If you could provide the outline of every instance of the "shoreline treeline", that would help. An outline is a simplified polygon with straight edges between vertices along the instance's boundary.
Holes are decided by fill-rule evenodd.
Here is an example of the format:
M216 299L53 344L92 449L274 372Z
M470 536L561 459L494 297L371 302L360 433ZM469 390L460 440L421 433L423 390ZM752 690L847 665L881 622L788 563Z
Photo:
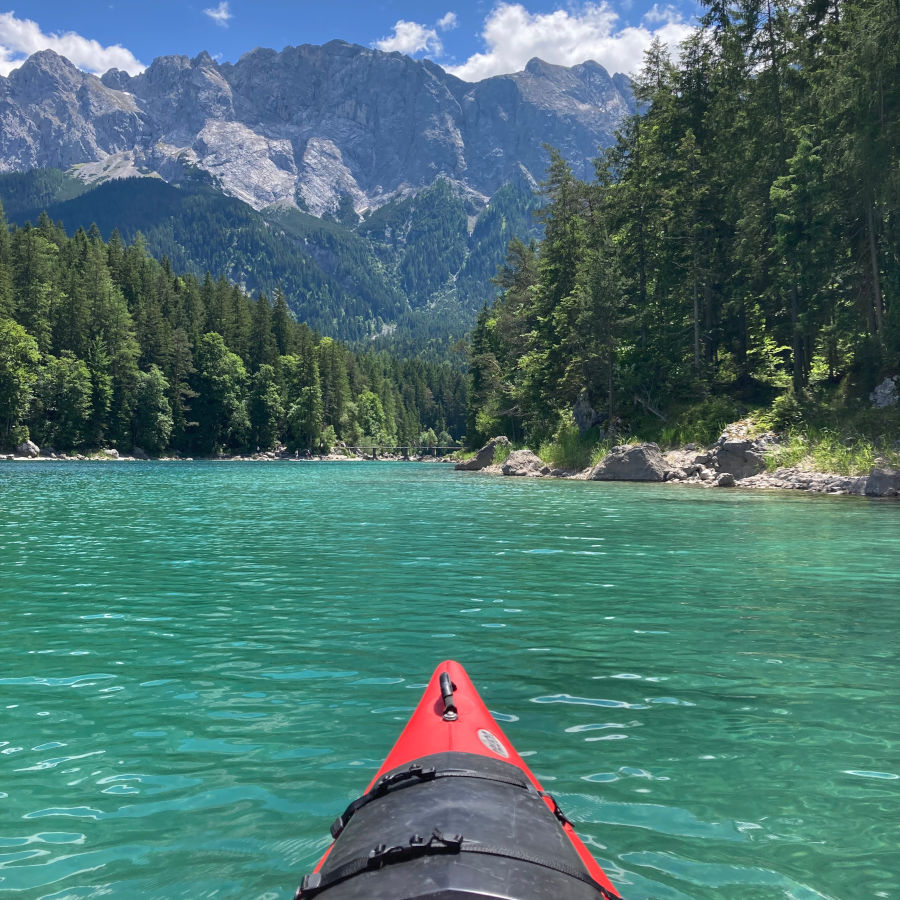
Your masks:
M512 243L495 305L483 310L473 333L467 429L470 444L500 432L536 445L558 433L580 397L594 421L622 419L651 431L693 415L729 418L746 405L776 406L776 418L794 416L805 404L844 403L866 396L880 378L900 370L900 18L895 0L806 0L792 5L773 0L707 3L701 28L683 44L677 65L658 42L652 46L634 86L642 111L624 122L615 144L597 160L595 181L581 183L553 150L545 185L544 238L537 246Z
M174 274L167 260L157 262L146 253L140 239L126 246L116 232L105 243L96 227L70 237L44 214L36 226L8 227L0 208L0 445L11 448L27 438L60 452L109 446L129 453L136 446L153 455L175 451L195 455L269 449L283 442L290 449L317 451L335 445L449 443L464 430L464 376L449 365L414 359L400 360L383 353L355 352L293 320L282 291L253 298L225 280Z

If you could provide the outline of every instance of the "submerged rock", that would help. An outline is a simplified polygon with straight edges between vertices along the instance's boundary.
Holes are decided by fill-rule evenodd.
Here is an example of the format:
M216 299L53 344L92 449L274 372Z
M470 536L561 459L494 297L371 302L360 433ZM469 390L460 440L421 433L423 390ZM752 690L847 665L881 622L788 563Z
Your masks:
M670 468L663 457L657 444L653 443L644 443L637 445L621 445L613 448L588 474L588 480L660 481L665 481L666 473Z

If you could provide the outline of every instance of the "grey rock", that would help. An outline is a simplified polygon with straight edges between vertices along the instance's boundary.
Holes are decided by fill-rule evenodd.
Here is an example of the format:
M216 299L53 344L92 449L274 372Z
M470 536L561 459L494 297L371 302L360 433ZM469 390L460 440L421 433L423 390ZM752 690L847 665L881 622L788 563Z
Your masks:
M887 466L873 466L867 479L865 490L865 496L882 497L900 497L900 470Z
M606 413L596 411L592 406L586 390L582 390L573 407L573 419L580 432L586 432L591 428L604 422L608 418Z
M468 84L430 62L337 41L320 46L285 47L281 52L257 48L233 63L218 64L209 55L160 57L135 78L115 69L98 78L85 73L49 49L35 54L0 82L0 172L51 166L63 169L78 166L78 175L88 181L152 173L177 182L196 169L209 173L220 188L260 209L271 204L296 205L298 197L314 215L333 210L347 196L359 212L433 184L437 178L447 178L479 206L506 182L516 179L540 180L547 166L546 143L559 148L579 178L590 178L597 147L609 145L622 118L636 108L629 80L591 61L568 68L531 60L523 71Z
M765 459L754 441L747 439L737 439L727 438L718 444L711 455L711 461L714 468L721 473L729 473L737 479L742 479L757 474L765 469Z
M135 446L132 451L132 455L134 459L140 460L144 461L149 460L149 456L141 447Z
M652 481L660 482L664 480L666 472L669 468L656 443L644 443L639 445L621 445L613 448L588 474L588 480L597 480Z
M506 476L521 476L536 477L550 474L550 468L538 457L531 451L527 449L513 451L501 467L502 474Z
M736 483L735 477L732 473L724 472L719 474L714 483L716 487L734 487Z
M100 450L100 454L105 457L109 459L119 459L119 454L117 450L112 448L105 448Z
M485 445L470 459L456 464L454 469L462 471L480 471L493 463L496 446L509 446L511 441L505 436L495 436Z
M16 455L22 457L37 458L40 454L40 449L36 444L29 440L27 440L16 446Z
M900 375L896 376L886 377L869 395L873 407L881 409L887 408L896 405L900 399Z

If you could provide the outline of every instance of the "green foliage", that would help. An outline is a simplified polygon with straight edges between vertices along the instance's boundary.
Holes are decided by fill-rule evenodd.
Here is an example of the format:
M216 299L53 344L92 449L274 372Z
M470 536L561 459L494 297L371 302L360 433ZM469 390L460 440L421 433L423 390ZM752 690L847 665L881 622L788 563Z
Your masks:
M160 454L167 447L173 426L172 410L168 399L169 385L160 369L152 363L147 372L138 372L132 428L134 446L139 447L151 455Z
M883 438L879 440L859 434L848 434L847 430L837 430L829 428L804 427L800 428L789 428L783 435L782 441L767 453L767 469L772 470L782 467L799 466L805 470L846 475L867 475L878 459L890 466L900 467L900 452Z
M34 404L34 413L31 418L31 431L38 443L65 452L87 445L90 435L89 430L92 407L92 388L90 371L84 361L76 357L72 351L64 350L59 357L47 355L38 376Z
M772 469L784 466L800 465L811 470L851 475L866 474L878 458L886 460L889 465L900 466L900 447L896 438L900 431L900 410L896 407L881 409L872 408L858 398L847 398L845 385L837 388L821 387L796 395L790 388L774 402L771 407L756 416L757 430L777 429L782 439L768 454L767 465Z
M709 397L701 402L679 406L673 413L673 424L661 421L651 416L645 416L634 429L645 440L657 441L662 447L675 447L690 443L701 445L709 445L716 441L728 424L740 419L746 411L735 399L727 396Z
M541 445L538 455L552 467L570 470L582 470L591 464L592 459L596 454L601 440L596 429L591 429L586 432L581 432L575 425L567 425L559 429L552 441Z
M32 399L32 390L37 378L40 359L36 340L12 319L0 318L0 446L11 447L22 440L19 432L14 433L15 428L24 416Z
M228 350L221 335L213 332L203 335L197 348L195 359L196 370L193 383L197 395L192 408L197 420L192 442L197 452L206 455L220 449L241 450L245 445L247 419L243 401L243 396L247 373L241 358Z
M514 448L512 445L499 444L495 447L492 465L499 466L506 462Z
M385 443L389 440L385 430L385 415L382 402L379 396L371 391L364 391L357 400L357 413L356 417L363 444L372 444Z
M803 420L803 407L801 401L795 393L793 389L789 389L775 399L770 409L761 415L758 420L761 427L779 431L792 428L798 425Z
M250 444L262 450L270 450L276 446L279 434L279 424L284 413L274 368L270 365L264 363L253 376L252 384L247 404L250 429Z

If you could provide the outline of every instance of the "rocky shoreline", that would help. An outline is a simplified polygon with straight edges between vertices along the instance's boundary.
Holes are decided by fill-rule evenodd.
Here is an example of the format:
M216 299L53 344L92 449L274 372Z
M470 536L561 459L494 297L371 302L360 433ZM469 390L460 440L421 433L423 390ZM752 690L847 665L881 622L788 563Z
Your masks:
M616 446L597 464L581 471L552 469L529 449L511 451L502 463L494 463L498 448L511 446L505 435L493 438L470 459L456 465L456 470L503 476L568 478L579 480L659 482L699 485L703 487L796 490L818 493L900 499L900 469L891 468L885 461L877 461L867 475L851 476L807 471L797 467L785 467L770 471L766 471L766 455L779 441L774 433L750 438L739 427L725 431L710 449L701 449L689 444L684 449L662 452L656 443L624 444Z
M751 438L742 433L739 427L732 427L710 448L702 449L690 444L682 449L662 451L656 443L624 444L614 447L597 465L581 470L553 469L529 449L514 450L500 463L493 463L498 447L509 448L510 442L504 435L493 438L470 459L460 462L451 456L383 454L376 458L380 461L455 463L456 470L511 477L546 477L579 480L660 482L722 488L737 487L751 489L794 490L818 493L900 499L900 470L878 460L867 475L852 476L809 471L795 466L766 471L766 455L779 441L774 433ZM114 449L102 449L90 454L69 455L39 448L29 441L18 447L15 454L0 454L0 461L113 461L126 462L147 461L152 459L139 448L134 448L132 455L122 455ZM307 456L281 449L244 455L223 455L201 458L207 461L242 461L341 462L371 461L372 457L346 452ZM162 462L192 462L194 457L172 456L153 458Z
M276 461L304 462L327 461L338 462L371 461L372 457L349 451L334 450L327 454L304 455L284 449L257 452L250 454L226 454L198 458L180 455L152 457L136 446L130 455L119 453L116 449L104 448L85 454L69 454L39 447L29 440L17 446L15 453L0 454L0 461L27 462L35 461L122 462L148 461L167 462L190 462L200 459L207 461ZM428 454L410 455L382 454L376 457L380 461L438 462L450 463L457 460L453 457Z

